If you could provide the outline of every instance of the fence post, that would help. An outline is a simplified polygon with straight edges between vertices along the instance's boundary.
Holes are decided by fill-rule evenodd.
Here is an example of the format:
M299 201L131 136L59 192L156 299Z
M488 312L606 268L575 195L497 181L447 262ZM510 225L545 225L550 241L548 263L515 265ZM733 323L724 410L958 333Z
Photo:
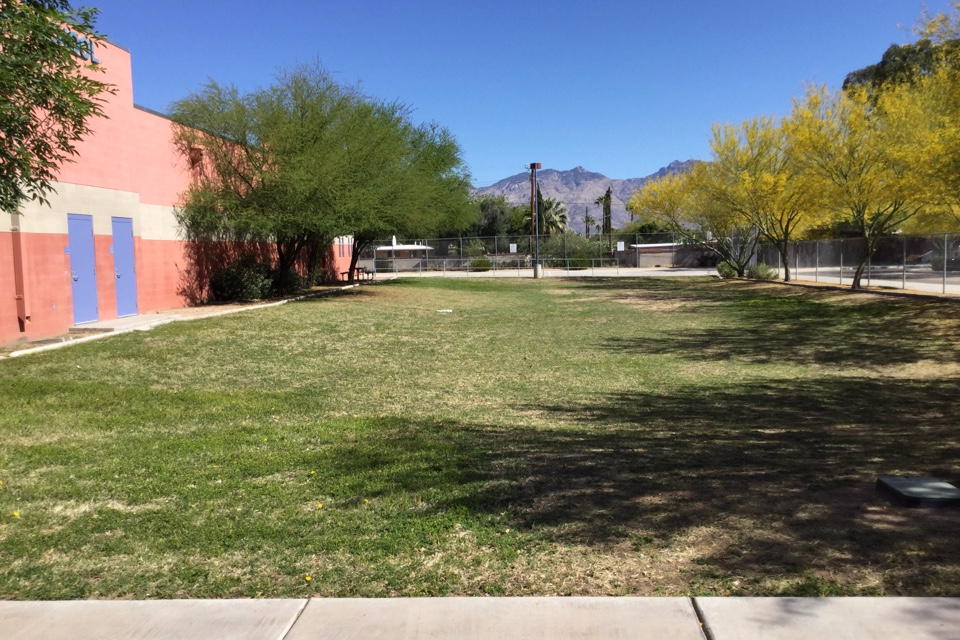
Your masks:
M904 235L902 238L902 289L906 290L906 257L906 238Z
M946 292L947 265L948 259L948 234L945 233L944 236L943 266L942 273L942 293L945 294Z
M799 279L799 253L800 255L799 246L800 245L799 241L795 243L795 274L794 279Z
M495 250L493 258L493 270L496 275L497 265L499 253L498 246L498 236L494 236L494 245Z
M821 241L817 240L815 246L816 259L815 266L815 282L819 283L819 260L820 256L819 247Z
M839 242L839 255L840 253L839 260L839 285L842 286L843 284L842 272L843 268L843 264L842 239Z

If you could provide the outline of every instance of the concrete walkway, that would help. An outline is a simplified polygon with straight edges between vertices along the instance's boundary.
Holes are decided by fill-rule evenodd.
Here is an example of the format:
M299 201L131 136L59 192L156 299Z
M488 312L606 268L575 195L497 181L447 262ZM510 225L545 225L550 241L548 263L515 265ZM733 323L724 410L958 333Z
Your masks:
M295 599L275 600L64 601L42 602L0 601L0 636L5 640L316 640L379 639L422 640L620 639L653 640L960 640L960 598L525 598Z

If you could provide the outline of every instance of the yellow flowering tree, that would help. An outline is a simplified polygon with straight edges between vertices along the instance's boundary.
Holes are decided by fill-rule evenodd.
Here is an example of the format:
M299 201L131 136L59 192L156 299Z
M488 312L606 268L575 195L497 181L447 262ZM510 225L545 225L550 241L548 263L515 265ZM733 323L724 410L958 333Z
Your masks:
M906 164L897 160L892 150L894 142L887 133L897 116L877 110L866 88L853 88L849 91L832 93L821 87L810 87L803 99L795 101L791 116L783 122L789 150L808 185L814 185L825 199L827 213L833 220L847 222L857 229L863 241L863 247L851 288L861 288L861 276L881 237L902 229L904 225L922 210L924 203L923 190Z
M780 254L785 282L791 280L788 255L789 243L817 221L822 214L823 206L820 192L811 181L811 175L802 171L795 155L789 152L787 136L782 125L767 116L744 121L741 125L714 125L711 143L712 155L712 175L710 199L732 215L738 216L742 223L755 227L760 237L774 244Z
M647 183L633 194L627 204L627 209L642 222L652 222L671 231L686 241L711 250L735 269L739 276L743 276L756 250L757 235L752 225L736 211L730 208L722 198L716 198L716 175L710 163L696 163L688 174L670 174Z

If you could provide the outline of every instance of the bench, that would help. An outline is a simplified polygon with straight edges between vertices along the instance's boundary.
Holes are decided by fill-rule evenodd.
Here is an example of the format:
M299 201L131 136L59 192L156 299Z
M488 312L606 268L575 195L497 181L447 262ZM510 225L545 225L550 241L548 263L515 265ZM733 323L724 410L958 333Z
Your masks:
M362 282L365 281L372 281L374 278L375 272L369 271L364 267L356 267L354 270L354 280ZM350 280L350 270L340 272L341 279L346 280Z

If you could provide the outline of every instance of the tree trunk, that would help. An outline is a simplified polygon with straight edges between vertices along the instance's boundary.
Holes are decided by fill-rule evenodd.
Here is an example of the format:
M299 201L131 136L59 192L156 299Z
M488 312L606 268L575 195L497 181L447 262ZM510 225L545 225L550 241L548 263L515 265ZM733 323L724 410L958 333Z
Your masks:
M879 238L870 239L864 237L864 250L862 254L853 278L851 289L856 290L862 288L861 282L863 273L872 256L876 250Z
M792 279L789 264L788 247L788 243L785 242L781 244L779 242L777 245L781 260L781 264L783 272L783 282L790 282Z
M348 284L353 284L355 281L355 277L360 253L374 240L372 239L365 239L354 236L351 258L348 276ZM374 260L377 258L374 255Z

